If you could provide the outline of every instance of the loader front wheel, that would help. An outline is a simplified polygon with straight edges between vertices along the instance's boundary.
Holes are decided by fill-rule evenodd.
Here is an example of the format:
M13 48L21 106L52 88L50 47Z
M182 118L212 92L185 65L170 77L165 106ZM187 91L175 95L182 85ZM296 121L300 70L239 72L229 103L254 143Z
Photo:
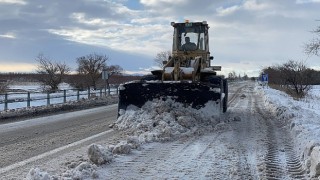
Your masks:
M226 79L223 79L224 94L225 94L223 101L223 112L224 114L227 110L228 96L228 83Z
M205 78L206 83L207 82L211 82L209 83L216 85L220 85L221 83L221 77L217 76L209 76Z
M213 76L208 76L204 78L205 82L208 82L217 87L220 87L221 89L221 93L223 92L225 95L223 99L219 101L222 103L222 111L224 114L227 110L228 93L228 87L227 80L219 76L211 75Z

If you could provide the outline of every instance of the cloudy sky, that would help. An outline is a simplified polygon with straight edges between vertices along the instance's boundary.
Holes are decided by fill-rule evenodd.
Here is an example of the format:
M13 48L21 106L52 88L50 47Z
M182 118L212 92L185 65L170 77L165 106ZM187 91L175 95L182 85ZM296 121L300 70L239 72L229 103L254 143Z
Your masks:
M233 71L240 73L245 73L251 76L257 75L263 67L282 63L291 59L305 61L309 67L320 69L320 57L314 56L308 57L304 52L304 45L316 37L311 31L320 25L320 0L184 0L67 0L0 0L0 72L35 72L36 58L41 53L52 60L60 62L66 62L72 69L76 69L76 58L82 56L94 53L103 54L109 57L108 65L119 65L129 72L146 72L155 67L154 58L158 52L170 50L172 42L172 29L170 22L182 22L186 19L193 21L201 21L206 20L210 26L210 52L215 56L214 65L221 65L224 74Z

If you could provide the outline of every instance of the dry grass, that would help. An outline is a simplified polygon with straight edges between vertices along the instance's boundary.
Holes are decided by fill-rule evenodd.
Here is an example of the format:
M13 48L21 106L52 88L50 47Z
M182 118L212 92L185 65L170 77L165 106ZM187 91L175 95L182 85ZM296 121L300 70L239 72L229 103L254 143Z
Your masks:
M299 100L305 96L305 94L301 97L302 96L297 94L293 91L290 91L287 87L280 85L273 84L269 84L269 88L270 87L277 90L282 91L289 95L296 100Z
M5 93L8 87L8 84L6 83L1 83L0 81L0 93Z

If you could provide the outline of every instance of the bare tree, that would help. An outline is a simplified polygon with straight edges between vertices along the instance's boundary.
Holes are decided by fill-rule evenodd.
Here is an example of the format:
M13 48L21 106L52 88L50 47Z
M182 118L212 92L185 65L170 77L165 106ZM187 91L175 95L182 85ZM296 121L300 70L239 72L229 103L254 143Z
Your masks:
M74 88L81 90L87 90L88 86L89 87L88 83L87 76L83 74L78 74L79 73L75 74L71 74L66 78L66 82L72 86Z
M107 67L106 63L108 59L109 58L105 55L99 55L95 53L77 58L78 68L78 73L86 76L87 80L89 83L88 85L93 87L95 90L97 87L97 82L101 76L101 73L103 69Z
M249 78L247 74L245 72L242 78L244 80L248 80Z
M307 67L304 62L300 61L289 60L289 61L278 67L279 70L289 93L297 95L300 98L304 97L309 90L310 90L312 83L314 74L312 70Z
M305 51L308 55L312 54L318 56L320 56L320 38L315 38L310 41L310 42L305 45ZM316 29L317 30L311 31L315 34L319 37L320 37L320 26Z
M114 75L121 75L122 71L123 73L123 68L118 65L110 65L112 66L108 66L103 70L106 70L108 74L108 78L106 79L107 87L107 88L110 94L110 88L109 79Z
M233 72L228 73L228 78L229 80L233 80L237 79L237 76L235 71L231 71Z
M163 67L164 66L163 61L167 61L171 55L171 51L167 50L169 51L162 51L158 53L157 54L154 60L154 61L156 64L157 65L160 67Z
M70 68L64 63L53 62L42 54L41 53L36 57L36 61L40 64L37 65L37 73L42 75L39 79L42 83L44 87L50 87L47 90L54 92L56 92L58 89L58 85L62 82L65 75L69 73L70 72Z
M317 77L319 77L319 72L309 68L306 65L303 61L299 61L289 60L287 62L281 65L276 65L271 67L263 68L262 72L269 75L268 76L269 84L278 85L280 85L280 89L285 88L284 90L289 94L294 96L295 97L301 98L305 96L310 89L312 84L317 84Z
M8 88L8 82L5 80L0 80L0 93L2 93L6 92L6 91Z
M108 66L104 69L107 70L109 78L110 77L113 75L119 75L123 72L123 68L118 65L110 65L112 66Z

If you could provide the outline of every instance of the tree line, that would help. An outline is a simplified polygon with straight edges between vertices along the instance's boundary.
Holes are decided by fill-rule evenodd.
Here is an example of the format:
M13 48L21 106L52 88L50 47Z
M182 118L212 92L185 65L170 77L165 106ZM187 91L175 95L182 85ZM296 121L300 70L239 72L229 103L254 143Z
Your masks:
M295 96L293 97L301 98L305 96L310 89L311 89L312 85L316 85L320 84L320 72L310 68L308 68L306 64L302 61L289 60L283 64L271 66L263 69L262 72L268 74L268 76L269 84L276 85L282 89L283 89L289 94Z
M65 82L78 89L85 89L89 87L94 89L101 88L105 87L106 84L109 89L109 83L115 84L119 84L128 81L142 78L138 76L122 76L123 68L118 65L107 65L108 58L106 55L94 53L83 56L76 58L77 67L76 69L76 73L71 73L71 68L64 62L58 62L51 59L40 53L35 59L37 63L36 69L36 73L12 73L0 74L0 80L4 81L0 83L0 92L5 92L9 85L7 81L11 78L23 78L19 80L25 81L24 80L40 82L42 86L44 91L51 92L56 92L60 83ZM104 80L102 78L102 70L107 72L108 79Z
M108 77L116 74L120 74L124 70L118 65L107 66L108 57L105 55L94 53L88 55L75 58L78 66L76 70L78 75L77 77L70 82L72 86L76 87L81 89L89 87L96 89L99 81L101 79L101 75L102 71L107 71ZM41 78L38 80L48 89L46 90L54 92L58 90L58 85L64 81L67 74L70 74L71 68L63 62L57 62L53 61L42 54L39 54L36 59L38 63L37 68L37 73L41 75ZM107 82L108 87L110 82Z

